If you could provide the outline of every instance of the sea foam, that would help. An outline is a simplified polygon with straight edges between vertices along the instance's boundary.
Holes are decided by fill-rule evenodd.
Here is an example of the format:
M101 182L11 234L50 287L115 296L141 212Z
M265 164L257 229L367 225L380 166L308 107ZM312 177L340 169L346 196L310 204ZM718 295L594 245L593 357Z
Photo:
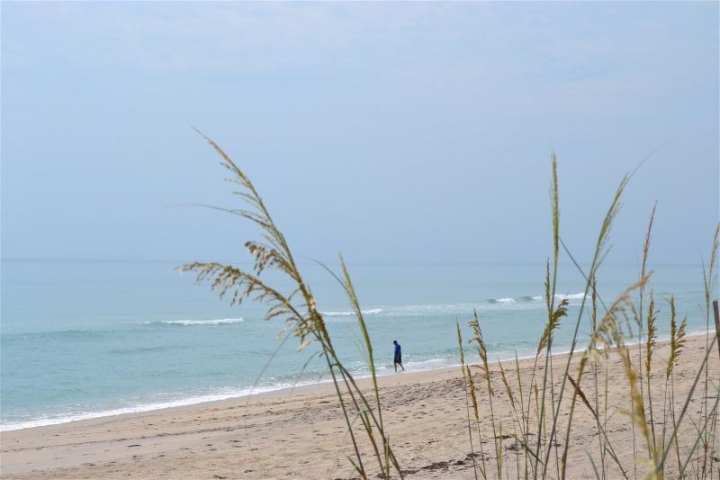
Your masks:
M328 311L324 312L320 312L324 315L330 317L340 317L355 316L356 313L353 311ZM383 313L384 310L380 308L374 308L376 309L361 310L362 315L377 315Z
M146 322L150 324L157 324L175 326L204 326L227 325L245 322L243 318L225 318L223 319L197 320L169 320L153 322Z

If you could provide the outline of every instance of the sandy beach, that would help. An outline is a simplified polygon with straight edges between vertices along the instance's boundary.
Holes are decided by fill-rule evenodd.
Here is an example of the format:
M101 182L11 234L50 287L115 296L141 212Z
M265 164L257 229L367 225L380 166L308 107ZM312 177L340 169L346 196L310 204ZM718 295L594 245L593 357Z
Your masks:
M167 479L351 478L356 476L347 457L353 453L344 418L330 384L239 399L13 431L2 432L1 478L33 479L48 478L76 479L121 478ZM399 373L379 379L384 422L405 477L412 478L474 478L468 430L468 408L464 381L459 368L435 371ZM603 364L607 368L609 417L606 428L614 451L631 478L635 467L642 473L646 467L633 461L633 438L630 419L623 411L630 408L627 383L621 360L615 356ZM594 478L591 456L598 462L598 434L590 409L579 404L575 411L568 464L568 478ZM675 406L679 412L705 355L706 336L689 337L675 370ZM495 416L503 426L505 474L514 477L522 456L513 446L513 413L500 374L493 375ZM654 356L653 394L662 407L668 344L659 344ZM709 355L709 397L711 406L716 399L720 369L717 350ZM492 428L487 417L480 419L487 460L492 466ZM702 414L698 406L704 393L704 375L691 400L689 412L695 420ZM532 359L520 361L520 379L528 383L533 367ZM553 356L556 383L559 387L566 356ZM680 445L689 446L695 439L689 426L680 432ZM515 362L504 362L505 375L517 386ZM488 411L487 395L480 386L480 417ZM581 385L588 397L594 395L589 374ZM607 466L611 478L623 475L615 464ZM563 432L556 441L559 451L565 441ZM720 466L718 454L714 452L714 469ZM637 451L646 451L639 436ZM563 407L561 419L569 414ZM496 362L492 372L499 372Z

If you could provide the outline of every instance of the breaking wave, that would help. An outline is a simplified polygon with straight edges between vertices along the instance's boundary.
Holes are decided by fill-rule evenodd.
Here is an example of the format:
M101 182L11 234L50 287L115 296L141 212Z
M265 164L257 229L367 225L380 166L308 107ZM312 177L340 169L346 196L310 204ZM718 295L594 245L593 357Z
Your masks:
M330 317L344 317L355 316L355 311L329 311L327 312L320 312L324 315ZM380 308L374 308L376 309L361 310L363 315L376 315L380 314L384 312L384 310Z
M196 320L170 320L151 322L146 322L150 324L156 324L172 326L206 326L227 325L245 322L243 318L226 318L224 319Z

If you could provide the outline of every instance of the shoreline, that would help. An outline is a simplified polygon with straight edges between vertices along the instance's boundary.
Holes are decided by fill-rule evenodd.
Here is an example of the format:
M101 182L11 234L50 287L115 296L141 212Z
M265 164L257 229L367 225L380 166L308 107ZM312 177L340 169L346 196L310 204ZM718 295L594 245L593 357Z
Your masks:
M273 391L251 396L78 421L54 425L2 432L2 477L24 479L49 478L189 478L343 478L354 475L347 456L352 454L344 418L341 414L332 383ZM469 453L466 394L460 368L449 368L419 372L406 372L378 377L386 427L401 465L416 478L473 478L473 471L464 459ZM676 394L682 398L694 376L693 370L715 333L690 336L678 363ZM627 408L622 366L612 358L606 363L611 380L608 393L613 408ZM593 423L584 410L578 409L574 444L583 445L593 442ZM580 447L572 451L573 478L583 478L591 473L591 465ZM509 429L509 407L502 395L503 387L496 375L496 414ZM533 358L518 361L521 376L532 374ZM627 430L627 418L616 414L619 424L609 430L618 435ZM658 342L655 362L660 364L669 345ZM710 352L710 372L720 371L717 352ZM514 361L503 361L503 367L512 379L516 370ZM369 378L358 381L364 390L369 388ZM553 370L564 368L565 362L555 361ZM491 370L498 372L497 362L492 361ZM552 358L562 358L563 354L554 354Z
M291 386L281 386L256 393L240 394L241 395L229 394L225 396L220 394L181 398L164 403L150 403L129 407L76 414L68 417L56 419L48 419L46 424L43 420L30 420L19 425L32 424L26 426L22 426L6 429L4 425L0 426L0 434L10 432L61 425L98 419L155 412L165 410L197 406L228 401L237 401L268 396L290 394L295 390L320 388L333 384L331 379L317 381L313 383L307 383ZM441 372L446 370L459 369L460 365L458 357L458 363L453 365L427 369L406 371L405 374L421 374L431 372ZM496 364L500 362L504 363L514 361L507 353L507 358L503 355L490 359L490 362ZM692 332L687 334L686 338L702 337L713 332ZM552 354L552 357L560 357L570 354L569 350L561 350ZM536 355L529 354L517 357L520 362L535 358ZM661 336L657 340L658 344L669 341L669 336ZM355 377L359 381L366 381L372 378L368 375ZM396 375L395 371L386 374L378 375L378 379ZM633 347L640 342L628 342L628 346ZM224 397L222 398L211 398L205 399L205 397Z

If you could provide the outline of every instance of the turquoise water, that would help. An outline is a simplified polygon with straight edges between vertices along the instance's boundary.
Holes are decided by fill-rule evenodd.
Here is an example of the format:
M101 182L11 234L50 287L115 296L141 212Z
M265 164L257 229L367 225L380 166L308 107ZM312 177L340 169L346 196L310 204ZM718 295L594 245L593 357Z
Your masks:
M195 285L193 275L175 272L178 262L84 262L2 261L0 417L3 431L126 412L142 411L239 396L329 380L314 346L298 354L296 338L277 339L283 324L263 321L262 304L248 303L233 307L213 294L207 285ZM477 309L492 359L533 355L547 316L542 298L545 265L486 265L406 264L402 265L349 265L375 348L376 366L381 375L392 374L392 339L402 343L406 370L417 371L453 366L459 363L455 322L465 326ZM361 337L338 284L321 267L310 263L301 266L328 324L336 348L357 376L368 375L367 363L358 345ZM668 334L668 306L665 298L675 295L679 317L689 316L690 332L704 331L706 319L703 310L702 267L689 266L658 266L651 285L657 297L662 334ZM570 297L570 316L557 334L555 351L567 350L583 296L584 282L573 266L561 266L558 293ZM608 265L599 274L599 289L607 304L638 277L638 266ZM586 314L580 328L581 339L587 338L589 318Z

